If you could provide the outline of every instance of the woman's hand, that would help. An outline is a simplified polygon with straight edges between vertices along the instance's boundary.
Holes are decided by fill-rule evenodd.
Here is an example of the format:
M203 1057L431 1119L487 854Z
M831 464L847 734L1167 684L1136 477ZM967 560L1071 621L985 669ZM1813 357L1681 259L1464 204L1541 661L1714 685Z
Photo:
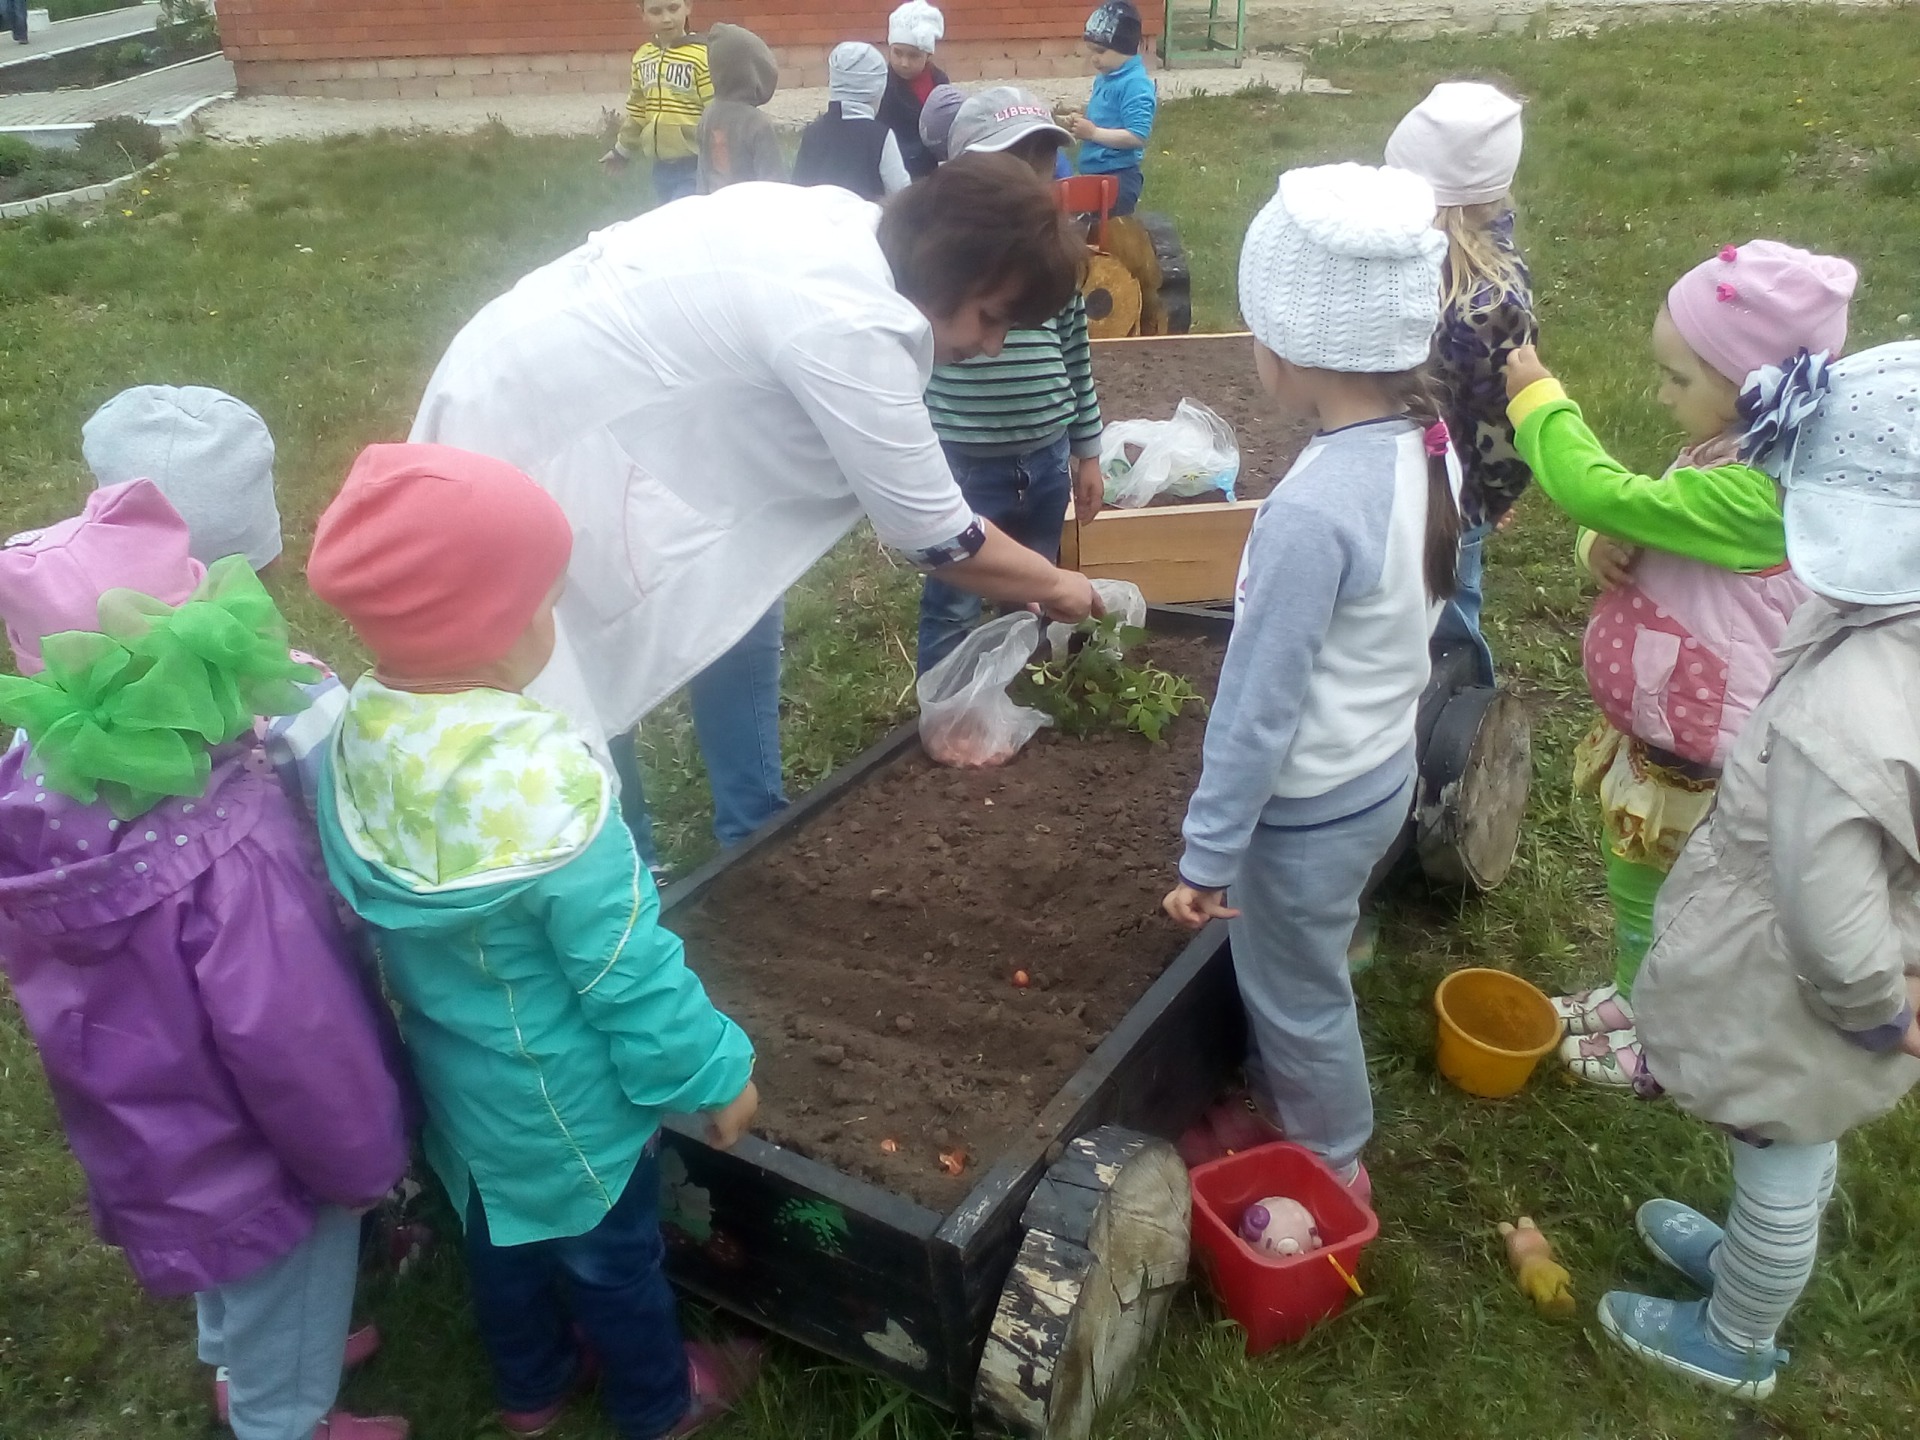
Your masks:
M1072 624L1103 615L1104 609L1090 579L1075 571L1056 569L1057 584L1055 593L1037 603L1040 613L1049 620Z
M1589 548L1587 559L1588 569L1602 589L1620 588L1631 582L1634 567L1640 555L1640 548L1625 545L1606 536L1596 534Z
M1505 363L1504 372L1507 397L1511 400L1518 397L1528 386L1541 380L1554 378L1551 372L1541 363L1536 346L1523 345L1510 352Z
M1163 900L1163 909L1167 915L1188 930L1199 930L1214 918L1237 918L1241 912L1224 904L1225 889L1198 889L1182 881Z
M709 1143L716 1149L730 1149L746 1134L757 1111L759 1094L754 1083L750 1080L737 1097L722 1108L707 1113L707 1127Z
M1104 479L1097 456L1077 457L1073 462L1073 505L1076 518L1082 524L1090 522L1099 512L1104 502Z

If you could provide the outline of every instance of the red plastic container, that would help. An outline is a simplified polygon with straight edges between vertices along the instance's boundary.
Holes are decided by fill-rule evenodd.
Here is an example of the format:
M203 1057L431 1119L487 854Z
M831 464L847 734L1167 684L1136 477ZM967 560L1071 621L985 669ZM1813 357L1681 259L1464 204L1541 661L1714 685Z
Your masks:
M1248 1356L1300 1339L1315 1325L1340 1313L1353 1292L1332 1262L1336 1259L1349 1275L1358 1276L1361 1252L1378 1235L1378 1217L1347 1190L1315 1154L1296 1144L1277 1142L1227 1156L1191 1170L1193 1247L1229 1315L1246 1329ZM1294 1198L1312 1214L1324 1243L1321 1249L1299 1255L1271 1256L1256 1250L1238 1236L1239 1221L1248 1205L1274 1194Z

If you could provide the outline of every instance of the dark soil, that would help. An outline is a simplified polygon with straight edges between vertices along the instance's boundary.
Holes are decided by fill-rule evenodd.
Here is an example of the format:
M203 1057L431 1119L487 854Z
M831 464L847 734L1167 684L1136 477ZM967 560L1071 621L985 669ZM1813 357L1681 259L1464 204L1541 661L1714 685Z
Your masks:
M1254 373L1253 342L1246 335L1096 343L1092 346L1095 378L1104 418L1109 422L1131 419L1170 420L1180 397L1190 398L1214 411L1232 427L1241 450L1241 467L1235 490L1238 499L1263 499L1301 451L1312 433L1310 425L1279 415ZM1202 502L1222 498L1215 493L1194 498Z
M1175 872L1184 807L1199 773L1204 720L1190 712L1157 747L1129 734L1074 742L1044 730L1011 764L995 770L937 768L916 749L874 775L795 834L724 877L674 922L715 1002L745 1028L759 1049L760 1135L945 1213L1019 1136L1189 940L1158 909ZM1153 636L1141 648L1150 661L1189 678L1211 698L1221 649L1203 638ZM966 1156L959 1174L943 1172L942 1154Z
M205 26L179 26L171 33L159 31L22 62L0 69L0 94L96 88L174 64L219 53L221 47L216 36Z

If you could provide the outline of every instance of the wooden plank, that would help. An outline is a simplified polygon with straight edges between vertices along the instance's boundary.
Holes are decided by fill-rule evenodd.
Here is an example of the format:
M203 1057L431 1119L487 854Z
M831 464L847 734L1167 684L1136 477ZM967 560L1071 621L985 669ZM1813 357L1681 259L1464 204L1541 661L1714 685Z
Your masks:
M1242 555L1259 503L1247 501L1126 509L1108 508L1083 525L1070 515L1063 530L1062 561L1092 577L1125 580L1138 585L1150 603L1182 603L1229 600L1234 594Z

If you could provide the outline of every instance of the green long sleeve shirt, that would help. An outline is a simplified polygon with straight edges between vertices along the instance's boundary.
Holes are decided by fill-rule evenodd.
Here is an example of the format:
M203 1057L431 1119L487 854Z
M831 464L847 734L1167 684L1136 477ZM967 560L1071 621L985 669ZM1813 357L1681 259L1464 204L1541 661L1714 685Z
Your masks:
M1679 467L1659 478L1634 473L1608 455L1558 381L1549 378L1532 384L1509 404L1516 445L1542 490L1580 525L1625 543L1692 558L1729 570L1752 574L1773 569L1786 562L1783 511L1776 481L1762 471L1740 463L1709 468Z

